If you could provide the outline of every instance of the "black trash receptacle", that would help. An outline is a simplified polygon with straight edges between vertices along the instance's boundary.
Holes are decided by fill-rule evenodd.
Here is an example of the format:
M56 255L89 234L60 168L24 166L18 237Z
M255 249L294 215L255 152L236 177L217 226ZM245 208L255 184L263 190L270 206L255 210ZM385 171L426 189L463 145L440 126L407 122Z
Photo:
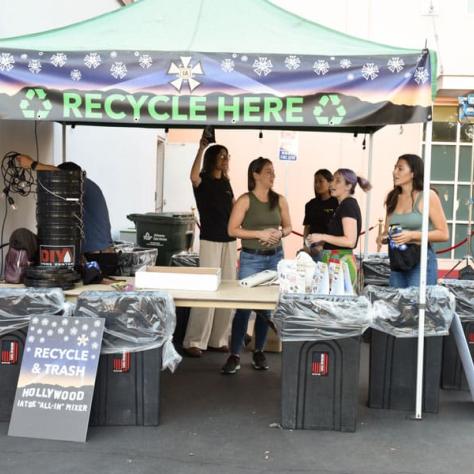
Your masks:
M27 329L22 329L0 336L0 348L1 352L0 371L0 422L9 422L14 402L17 384L19 377L26 336Z
M370 319L369 301L364 297L339 296L295 295L281 295L273 319L278 329L283 345L281 391L281 423L284 428L329 430L353 432L356 428L358 400L358 387L361 335L368 326Z
M93 426L159 426L160 376L162 347L150 350L132 353L128 352L117 354L101 354L98 368L89 424Z
M160 371L167 361L162 359L162 346L168 342L174 328L174 306L171 296L162 292L91 292L82 292L78 298L74 314L78 317L102 317L106 320L91 412L90 424L98 426L111 425L134 426L155 426L159 425L160 395Z
M472 357L474 358L474 281L466 280L456 280L446 279L440 283L447 288L455 295L456 303L456 311L461 319L463 329L469 348ZM455 340L454 335L450 333L449 335L444 337L443 346L443 354L441 384L442 389L455 390L469 390L469 388Z
M360 336L342 339L321 341L293 342L283 342L281 400L281 423L284 428L297 429L333 430L337 431L354 432L356 428L360 349Z
M454 390L469 390L469 388L455 340L454 335L450 334L444 337L443 351L442 370L441 386L443 389ZM474 358L474 321L463 321L462 324L463 329L469 348L472 357Z
M176 307L176 326L173 337L173 341L176 346L181 347L183 343L187 328L190 312L190 307ZM197 253L183 252L174 255L171 257L170 266L189 267L199 267L199 256Z
M373 408L379 408L400 410L415 411L417 367L417 338L398 338L376 330L372 330L370 357L369 392L368 407ZM429 413L437 413L439 406L439 388L441 373L442 345L443 340L441 336L425 337L424 348L423 387L422 410Z
M170 260L173 254L190 249L193 245L195 220L192 213L147 213L145 214L131 214L126 217L135 223L137 232L137 244L142 247L158 249L157 265L166 266L170 264Z

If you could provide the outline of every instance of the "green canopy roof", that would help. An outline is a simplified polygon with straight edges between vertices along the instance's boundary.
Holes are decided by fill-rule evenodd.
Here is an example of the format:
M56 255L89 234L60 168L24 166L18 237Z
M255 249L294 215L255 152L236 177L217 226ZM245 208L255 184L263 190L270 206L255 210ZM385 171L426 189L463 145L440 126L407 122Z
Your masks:
M0 104L4 110L0 117L73 121L149 124L199 125L204 119L216 125L247 126L264 123L254 116L256 96L262 105L260 109L266 126L291 127L293 122L297 128L342 127L382 126L388 123L420 122L430 118L430 91L436 91L436 53L418 49L399 48L359 39L309 21L280 8L266 0L140 0L126 7L70 26L24 36L0 39ZM293 97L304 97L304 110L291 103ZM211 113L197 116L205 97L209 98L205 106ZM132 107L147 107L146 120ZM244 107L244 113L235 118L232 111L234 107ZM191 111L185 118L176 111L181 106ZM79 111L78 106L89 108L84 113ZM168 114L171 107L175 112L173 117Z
M65 51L108 50L116 49L127 50L140 50L226 52L243 51L250 53L278 53L336 55L348 55L407 54L421 51L394 47L359 39L325 27L290 13L265 0L141 0L129 6L70 26L34 34L0 40L0 48L30 49L54 51L59 48Z

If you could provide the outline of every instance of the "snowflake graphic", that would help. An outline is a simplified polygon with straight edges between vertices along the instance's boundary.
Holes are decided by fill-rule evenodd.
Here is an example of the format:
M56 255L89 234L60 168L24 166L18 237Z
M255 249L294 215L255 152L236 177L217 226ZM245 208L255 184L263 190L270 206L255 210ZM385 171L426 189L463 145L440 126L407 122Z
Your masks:
M398 73L402 71L404 67L405 64L402 58L396 57L392 57L387 63L388 68L392 73L396 72Z
M64 328L60 327L57 331L59 335L62 335L64 332Z
M23 60L24 60L28 59L28 55L25 53L23 54L19 57Z
M243 62L247 62L248 61L248 57L247 55L243 55L242 54L241 59Z
M82 77L82 73L77 69L73 69L70 74L71 79L74 81L80 81Z
M113 62L115 63L111 66L110 71L111 75L116 79L123 79L127 74L127 70L126 65L122 62Z
M117 57L117 52L113 51L110 53L110 57L114 59Z
M301 64L301 61L299 57L295 55L290 55L285 58L284 63L288 70L295 70L299 68Z
M75 325L79 325L80 321L77 319L75 319L74 323Z
M232 59L233 57L234 59L238 57L238 54L237 53L233 53L232 55Z
M52 327L55 328L57 327L58 323L55 321L54 320L51 324Z
M374 80L379 74L379 67L373 63L365 63L363 67L362 68L362 76L367 80Z
M30 326L29 329L30 332L34 332L35 331L35 327L34 326Z
M96 357L93 353L91 356L92 361L93 360L97 359L96 358Z
M29 342L34 342L35 338L34 336L29 336L28 339Z
M85 65L90 69L95 69L101 65L102 64L102 60L101 56L97 53L90 53L85 56L83 61Z
M77 338L77 342L78 346L86 346L89 339L87 336L83 334Z
M49 323L48 319L45 318L41 320L41 325L43 326L47 326Z
M140 57L140 53L137 51L135 51L134 54L134 56L138 57L139 55Z
M314 72L318 75L323 75L327 74L330 68L329 63L325 60L321 59L316 61L313 65L313 68Z
M66 64L67 60L67 55L63 53L55 53L57 54L52 55L50 59L51 63L52 64L56 67L62 67Z
M177 78L169 83L178 91L182 91L181 90L183 83L187 83L191 92L200 85L200 82L195 79L195 75L203 75L204 73L200 62L199 62L193 66L191 64L192 57L188 56L180 56L181 63L178 65L173 62L171 62L170 66L167 73L168 74L176 75Z
M100 327L101 323L100 321L95 321L94 324L95 327Z
M31 59L28 64L28 68L32 74L37 74L41 71L42 67L41 65L41 61L36 59Z
M96 338L98 334L97 331L93 330L94 331L91 331L90 335L92 338Z
M31 347L27 347L26 350L28 352L32 351L31 350Z
M146 69L150 68L153 62L151 56L147 54L144 54L139 57L139 62L141 68Z
M233 60L229 58L227 58L221 61L221 68L223 72L229 73L233 71L235 66L235 64Z
M347 79L351 81L354 80L354 74L351 73L347 75Z
M68 324L68 320L66 319L62 319L61 323L63 326L67 326Z
M39 52L38 54L39 56L43 56L44 54L44 52Z
M44 343L45 339L44 337L41 337L39 340L40 343Z
M47 336L51 336L50 337L54 334L54 331L51 329L50 328L47 332Z
M95 342L91 344L91 348L95 350L95 348L96 350L99 346L97 342Z
M418 85L426 83L429 78L429 74L426 68L422 67L417 67L413 75L415 81Z
M260 57L254 61L253 66L252 66L255 72L258 76L267 76L271 71L273 67L271 60L266 57Z
M43 330L40 328L36 331L37 333L38 334L42 334Z
M15 60L13 56L9 53L1 53L0 56L0 71L10 71L14 66Z
M70 332L70 335L74 336L78 333L78 329L76 327L72 327L69 332Z
M34 324L37 324L39 322L39 318L38 317L34 317L32 320L33 325Z
M69 341L69 336L65 335L67 336L63 336L65 337L63 338L65 342Z
M89 327L87 323L85 323L82 325L82 329L83 331L87 331Z
M404 75L405 78L408 79L412 76L411 72L406 72Z
M349 69L352 65L352 64L350 59L341 59L339 64L342 69Z

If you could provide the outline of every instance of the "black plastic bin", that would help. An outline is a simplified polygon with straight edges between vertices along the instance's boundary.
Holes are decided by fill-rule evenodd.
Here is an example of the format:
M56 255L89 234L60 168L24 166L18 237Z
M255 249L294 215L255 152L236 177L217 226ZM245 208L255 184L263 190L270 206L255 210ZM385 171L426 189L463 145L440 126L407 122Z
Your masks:
M371 341L369 385L369 396L368 407L377 408L414 411L416 402L417 350L417 338L398 338L373 329ZM440 384L443 337L439 336L425 337L424 346L423 389L422 404L422 411L430 413L437 413L439 406L439 388Z
M186 332L189 319L190 311L190 307L176 307L176 327L173 336L173 342L176 346L181 347L183 343ZM176 254L171 257L170 266L189 267L199 267L199 255L195 253L184 252Z
M443 348L442 374L441 383L441 388L449 390L469 390L469 388L457 347L454 336L452 334L444 337ZM463 329L470 351L472 357L474 358L474 321L464 321L462 324Z
M300 342L283 342L281 398L281 421L283 428L298 429L331 430L349 432L354 432L356 428L360 349L360 337L352 337L343 339Z
M170 264L170 260L173 254L190 249L193 245L195 220L192 213L148 213L144 214L131 214L126 217L136 224L137 243L140 247L149 248L158 248L158 255L156 264L166 266Z
M19 377L26 336L27 329L22 329L0 336L1 363L0 361L0 422L9 422L14 402L17 384Z
M140 352L101 355L98 368L90 419L90 426L159 426L160 392L160 378L162 347Z

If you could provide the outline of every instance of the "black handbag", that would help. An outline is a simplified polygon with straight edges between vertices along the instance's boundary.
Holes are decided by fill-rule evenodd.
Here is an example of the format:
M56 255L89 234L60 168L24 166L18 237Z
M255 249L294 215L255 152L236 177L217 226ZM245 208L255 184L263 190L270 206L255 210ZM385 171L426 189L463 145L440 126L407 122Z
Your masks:
M406 244L406 249L402 250L399 248L392 248L389 244L389 251L390 269L394 271L407 271L412 269L420 262L421 254L421 246L416 244Z

